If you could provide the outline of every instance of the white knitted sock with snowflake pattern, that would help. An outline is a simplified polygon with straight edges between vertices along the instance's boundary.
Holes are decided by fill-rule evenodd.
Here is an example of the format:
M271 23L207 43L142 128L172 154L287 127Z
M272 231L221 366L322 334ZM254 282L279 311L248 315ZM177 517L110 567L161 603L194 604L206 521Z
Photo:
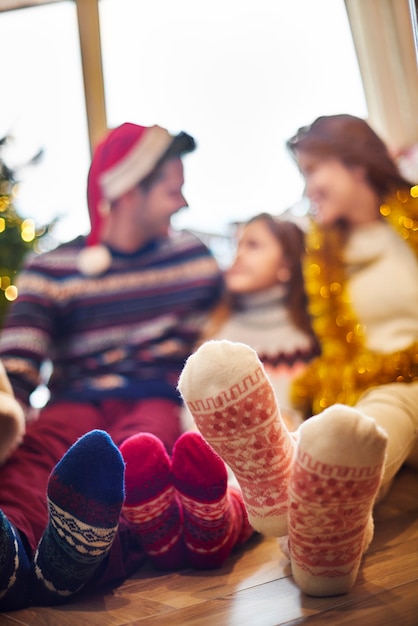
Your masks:
M295 460L292 465L289 488L289 545L292 570L296 583L307 595L320 596L335 595L348 592L356 579L362 555L372 539L373 533L372 507L379 487L383 469L387 439L386 433L370 418L353 408L341 405L335 405L305 422L300 426Z

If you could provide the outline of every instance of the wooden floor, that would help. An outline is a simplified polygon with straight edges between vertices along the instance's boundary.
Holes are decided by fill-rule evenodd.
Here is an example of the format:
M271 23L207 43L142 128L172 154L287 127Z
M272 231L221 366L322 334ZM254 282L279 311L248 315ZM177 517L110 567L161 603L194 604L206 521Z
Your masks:
M209 572L183 571L170 574L163 574L144 568L118 588L104 594L81 598L76 602L61 607L28 609L0 615L0 626L134 626L264 626L295 625L418 626L418 474L404 468L399 475L388 497L376 510L375 521L376 525L374 541L364 559L358 580L350 594L331 598L310 598L301 593L293 582L287 561L281 552L276 539L256 538L243 549L234 555L222 569Z

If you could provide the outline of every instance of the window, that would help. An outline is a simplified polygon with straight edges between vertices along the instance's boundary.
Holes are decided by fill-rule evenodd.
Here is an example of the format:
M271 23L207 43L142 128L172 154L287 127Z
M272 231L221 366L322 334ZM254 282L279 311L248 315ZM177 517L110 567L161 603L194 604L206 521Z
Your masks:
M206 2L191 0L102 0L100 7L104 76L109 126L128 121L145 124L159 123L173 131L185 130L196 137L198 150L185 159L186 179L185 194L191 208L177 216L177 224L215 233L223 228L226 222L244 219L259 211L281 212L298 201L302 193L302 181L285 148L285 142L300 126L310 122L318 115L345 112L367 117L367 109L347 16L343 0L213 0Z
M20 172L21 183L15 206L22 216L33 218L38 226L59 217L59 223L55 231L55 237L59 240L66 240L88 230L89 223L86 205L86 176L90 158L85 110L76 10L75 3L70 1L38 7L0 13L0 56L2 60L2 74L0 137L10 134L13 138L3 155L9 165L18 165L26 162L41 148L45 151L41 163Z
M345 112L367 116L366 104L343 0L213 0L204 3L193 0L101 0L99 4L108 126L130 121L142 124L158 123L175 132L183 129L195 136L199 150L185 158L186 181L185 193L191 208L175 217L177 226L219 233L232 221L242 220L259 211L279 213L300 200L303 182L285 149L285 140L300 127L322 114ZM10 132L16 138L11 148L20 153L15 159L21 162L43 147L46 153L42 163L24 172L17 206L23 215L33 217L39 225L61 216L55 238L64 241L89 230L85 194L89 155L75 3L60 3L0 14L1 36L2 80L2 116L0 120L0 136Z

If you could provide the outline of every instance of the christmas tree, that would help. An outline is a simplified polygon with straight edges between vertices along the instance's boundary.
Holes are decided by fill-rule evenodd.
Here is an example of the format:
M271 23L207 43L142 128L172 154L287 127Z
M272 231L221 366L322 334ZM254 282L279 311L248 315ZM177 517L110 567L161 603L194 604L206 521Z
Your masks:
M19 292L15 284L17 275L28 253L38 251L40 240L45 238L50 232L51 224L37 229L33 219L20 217L15 207L15 201L18 185L17 176L18 172L7 165L3 157L5 148L10 137L6 136L0 139L0 329L1 329L7 309L11 301L15 300ZM36 164L42 156L42 150L24 166Z

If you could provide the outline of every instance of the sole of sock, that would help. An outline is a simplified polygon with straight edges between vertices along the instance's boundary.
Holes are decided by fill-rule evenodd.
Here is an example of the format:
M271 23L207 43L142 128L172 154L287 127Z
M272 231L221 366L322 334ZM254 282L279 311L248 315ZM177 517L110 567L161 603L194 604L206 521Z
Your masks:
M289 488L289 543L292 573L297 584L306 594L314 596L328 596L348 593L356 580L363 552L371 540L373 530L372 509L382 475L387 437L372 419L349 407L336 405L304 423L299 430L299 438L295 459L292 466Z

